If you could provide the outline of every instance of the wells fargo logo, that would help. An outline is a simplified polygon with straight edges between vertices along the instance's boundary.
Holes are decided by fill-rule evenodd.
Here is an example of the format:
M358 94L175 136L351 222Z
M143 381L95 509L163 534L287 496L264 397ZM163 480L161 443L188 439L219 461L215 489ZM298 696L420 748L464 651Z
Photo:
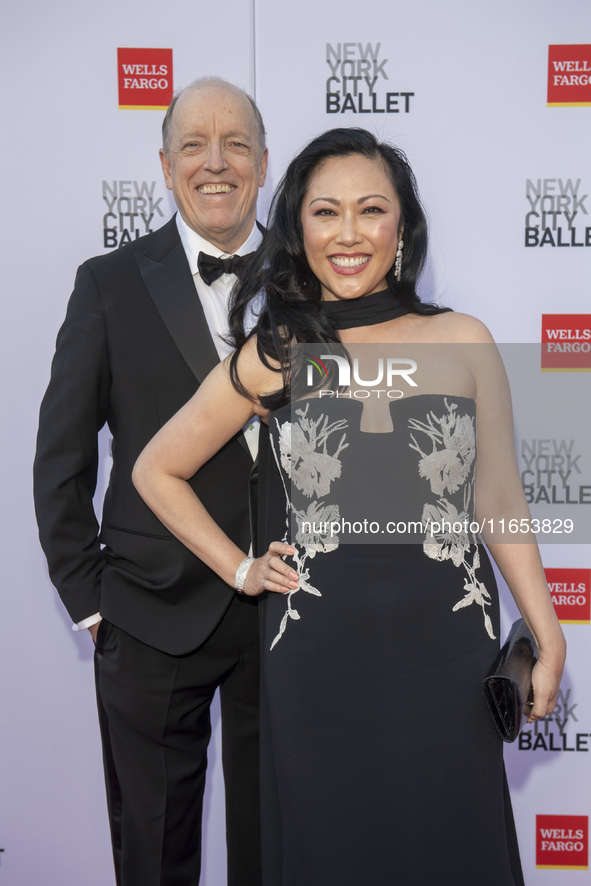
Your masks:
M555 869L588 870L588 816L570 815L536 815L536 867L542 869Z
M118 75L119 109L166 110L172 101L173 83L172 49L138 48L118 48Z
M591 44L585 45L549 45L548 80L548 92L547 103L549 107L574 107L591 106Z
M591 371L591 314L553 314L551 315L542 315L542 352L541 365L542 371Z
M546 568L545 572L551 596L559 621L563 624L591 624L591 569L577 568Z

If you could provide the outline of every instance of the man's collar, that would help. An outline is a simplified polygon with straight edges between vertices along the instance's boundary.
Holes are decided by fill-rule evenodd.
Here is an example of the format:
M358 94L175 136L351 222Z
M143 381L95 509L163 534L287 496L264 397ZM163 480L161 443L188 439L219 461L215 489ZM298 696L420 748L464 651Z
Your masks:
M178 211L176 217L176 222L182 244L187 257L192 276L198 272L197 263L199 252L203 252L217 258L224 258L230 255L245 255L256 250L262 241L262 234L256 223L246 241L233 253L226 253L199 235L186 224Z

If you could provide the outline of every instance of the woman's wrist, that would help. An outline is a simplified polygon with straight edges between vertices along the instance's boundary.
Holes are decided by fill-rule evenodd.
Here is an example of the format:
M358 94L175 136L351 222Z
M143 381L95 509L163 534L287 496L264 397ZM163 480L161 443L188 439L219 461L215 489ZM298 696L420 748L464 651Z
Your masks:
M251 557L245 557L239 565L236 571L234 582L234 587L237 592L243 594L244 592L244 587L249 570L255 558Z
M563 666L566 655L566 641L563 631L557 623L555 630L544 632L544 635L539 637L537 642L539 657L549 666Z
M564 663L566 656L566 643L559 644L554 643L548 645L544 644L538 648L539 656L543 661L549 665L561 665Z

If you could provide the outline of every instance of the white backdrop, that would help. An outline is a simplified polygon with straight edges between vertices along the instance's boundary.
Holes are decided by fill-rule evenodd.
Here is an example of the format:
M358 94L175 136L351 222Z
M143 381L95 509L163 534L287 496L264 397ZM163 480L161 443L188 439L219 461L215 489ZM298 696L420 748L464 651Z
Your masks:
M577 211L575 241L583 241L591 225L589 139L590 106L547 107L548 45L591 43L591 8L586 0L518 4L504 0L485 6L468 2L368 0L361 10L354 0L288 3L283 0L227 0L222 4L173 0L164 6L151 0L106 0L82 4L69 0L9 0L4 5L3 68L4 154L2 379L3 385L2 461L4 568L0 638L2 697L0 783L0 882L10 886L105 886L113 883L92 673L92 644L88 634L75 634L51 584L38 543L31 498L31 468L39 403L47 382L54 343L78 264L103 250L103 223L114 182L130 182L126 190L149 192L157 206L151 228L159 227L175 209L162 180L157 154L163 110L118 110L117 47L172 48L175 89L204 74L224 76L257 96L269 132L270 174L258 215L264 221L269 197L286 163L310 137L332 126L364 126L401 146L410 156L431 221L432 242L423 295L482 318L500 342L540 342L541 314L589 314L591 247L525 247L525 216L546 181L546 210L559 208L552 196L567 194L561 210ZM579 751L569 753L509 746L506 757L528 886L589 883L589 871L536 868L536 815L589 816L591 809L590 757L581 738ZM568 623L569 662L563 683L568 722L546 722L537 731L570 749L579 733L591 740L590 625ZM224 881L223 807L217 714L207 799L203 886L220 886ZM546 567L591 568L590 547L549 545L542 550ZM568 437L570 427L557 429L541 407L536 430L517 421L516 439ZM589 441L580 459L580 483L591 483ZM348 80L349 102L344 98L342 75L374 78L375 105L365 80ZM545 219L564 231L563 241L571 236L564 213ZM504 630L516 613L505 591L503 598ZM329 85L331 108L346 106L345 112L327 113L327 78L337 76ZM583 406L572 393L573 415ZM109 466L105 457L100 488Z

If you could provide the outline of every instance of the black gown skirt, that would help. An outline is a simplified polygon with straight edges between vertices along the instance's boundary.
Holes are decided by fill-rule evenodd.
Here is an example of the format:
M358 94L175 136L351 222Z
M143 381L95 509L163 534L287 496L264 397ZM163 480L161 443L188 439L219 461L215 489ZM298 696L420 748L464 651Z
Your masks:
M297 409L287 406L270 415L271 464L262 479L262 544L284 537L298 551L294 563L300 575L300 589L291 595L268 594L262 604L262 805L264 885L274 886L522 886L523 882L501 746L479 690L498 649L499 609L494 574L483 547L463 532L419 534L411 544L382 530L358 544L345 524L337 540L322 529L323 520L369 515L375 524L446 515L468 518L472 515L475 450L475 406L471 399L424 395L392 403L394 431L388 434L362 433L360 427L361 403L311 400Z

